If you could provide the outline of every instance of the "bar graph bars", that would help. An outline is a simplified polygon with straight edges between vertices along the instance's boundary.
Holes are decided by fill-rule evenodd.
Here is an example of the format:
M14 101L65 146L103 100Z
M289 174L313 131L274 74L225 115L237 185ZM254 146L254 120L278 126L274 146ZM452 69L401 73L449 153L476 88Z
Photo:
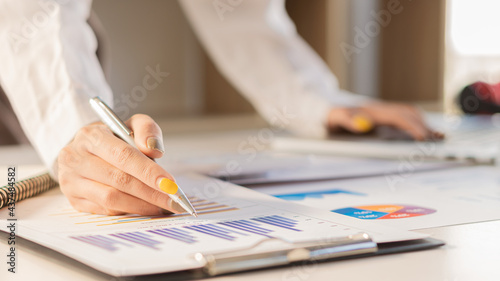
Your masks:
M255 223L251 221L247 220L237 220L239 221L234 221L221 223L222 225L241 230L249 232L258 235L264 236L269 238L273 237L267 234L273 231L259 226Z
M111 234L109 235L118 238L147 247L155 249L160 249L155 245L162 244L162 242L152 239L150 235L146 233L137 231L135 232L121 233L115 234Z
M233 235L237 234L245 236L249 235L241 232L233 231L232 231L214 224L204 224L206 225L186 226L185 227L185 228L191 230L223 239L227 240L232 241L236 240L238 236Z
M82 236L70 237L77 240L83 242L111 251L115 251L119 249L116 245L122 245L130 247L131 246L127 244L117 240L107 237L103 235L90 235L86 236Z
M97 226L104 226L135 223L164 220L186 217L190 217L191 215L187 213L158 216L141 216L137 215L115 216L109 216L86 213L82 213L72 209L67 209L60 213L52 214L52 216L65 216L75 221L73 223L78 225L89 224ZM238 210L238 208L200 198L190 197L190 200L197 212L198 216L234 211Z
M254 218L253 220L263 223L272 225L276 226L295 231L302 231L293 227L297 226L297 221L280 216L274 215L270 216L258 218Z
M187 231L177 228L170 228L168 229L148 230L148 232L152 233L169 238L183 242L190 244L197 242L197 241L193 235L192 235Z
M257 235L272 238L275 230L268 228L271 226L284 230L299 232L303 230L296 227L299 223L297 220L277 215L272 215L247 219L185 226L142 231L125 232L102 235L94 235L70 236L74 239L109 251L115 251L119 249L118 245L124 245L130 247L135 244L157 250L161 248L158 246L165 242L159 241L164 238L188 244L195 244L201 240L206 235L228 241L236 241L239 237Z

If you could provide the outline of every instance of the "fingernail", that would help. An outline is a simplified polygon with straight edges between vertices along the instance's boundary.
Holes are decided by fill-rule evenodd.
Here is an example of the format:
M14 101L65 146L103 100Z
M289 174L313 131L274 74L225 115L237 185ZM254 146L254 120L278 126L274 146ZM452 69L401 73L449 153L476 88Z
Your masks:
M159 183L159 189L169 194L173 194L177 193L178 188L177 184L173 181L167 178L162 178Z
M373 127L373 125L371 121L363 116L358 115L353 117L353 123L355 128L360 132L366 132L370 131Z
M150 149L156 150L161 152L164 153L164 148L163 143L159 138L155 137L149 137L147 140L147 147Z

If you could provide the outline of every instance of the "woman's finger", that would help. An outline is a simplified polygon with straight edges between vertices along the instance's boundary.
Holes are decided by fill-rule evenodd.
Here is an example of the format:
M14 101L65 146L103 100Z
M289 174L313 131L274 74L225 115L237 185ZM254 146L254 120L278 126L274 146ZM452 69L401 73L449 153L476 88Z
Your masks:
M72 197L68 197L69 200L74 209L78 211L82 212L112 216L122 215L126 214L126 212L108 209L106 209L103 207L95 203L83 198Z
M329 128L334 130L337 128L342 128L353 133L364 133L368 132L373 129L373 121L371 117L367 114L362 112L359 108L339 108L331 110L329 117Z
M130 213L142 215L159 215L163 213L163 210L157 206L114 188L98 182L82 178L81 179L74 181L74 187L71 193L71 197L86 199L100 206L105 210L111 210L126 213Z
M408 117L421 127L425 129L426 133L425 140L441 140L444 138L444 134L440 132L438 132L429 127L426 122L423 115L420 110L416 107L411 107L410 105L410 108L404 111ZM407 105L405 108L408 107Z
M172 205L172 199L166 194L156 189L154 189L132 176L108 163L94 155L90 155L85 163L80 167L79 172L81 177L94 181L99 182L117 189L128 194L141 199L145 201L174 213L183 213L186 211L181 208L172 208L172 206L176 207L176 204Z
M426 139L428 132L425 124L421 122L413 116L411 114L407 108L405 111L405 107L395 104L377 104L369 106L363 107L366 113L374 120L375 124L380 125L385 125L392 126L396 128L404 131L417 140L422 140Z
M126 123L131 129L134 133L134 139L136 144L140 151L149 157L154 158L161 158L164 153L164 148L162 134L160 127L156 123L150 116L141 114L136 114L129 119Z
M427 138L428 132L427 128L425 126L418 122L410 118L393 118L388 125L391 125L399 129L404 131L409 134L416 140L424 140Z
M136 178L145 184L155 189L161 190L166 193L173 194L177 192L178 187L173 177L160 166L142 153L142 152L111 134L102 133L102 138L97 145L90 145L87 151L101 158L115 167ZM106 130L101 127L96 126L95 128L99 130Z

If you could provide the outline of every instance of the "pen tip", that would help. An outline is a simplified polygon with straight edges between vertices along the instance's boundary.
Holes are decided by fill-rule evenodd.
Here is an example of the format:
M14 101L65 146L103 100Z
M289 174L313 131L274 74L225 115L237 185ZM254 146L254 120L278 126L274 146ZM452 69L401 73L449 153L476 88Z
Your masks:
M198 218L198 215L195 211L192 215L196 218Z

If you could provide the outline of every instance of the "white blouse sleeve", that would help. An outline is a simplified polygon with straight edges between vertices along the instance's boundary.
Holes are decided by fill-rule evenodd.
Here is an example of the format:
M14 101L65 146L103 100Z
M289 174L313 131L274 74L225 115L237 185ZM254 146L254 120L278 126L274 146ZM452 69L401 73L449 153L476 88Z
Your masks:
M112 103L112 94L95 54L97 44L96 39L87 22L91 6L91 0L42 0L38 1L26 0L0 0L0 82L12 105L27 136L49 169L53 168L59 152L64 146L68 144L80 128L97 120L88 104L89 97L99 95L108 103Z
M363 97L340 90L336 79L324 62L297 33L293 23L286 13L283 0L257 0L247 1L233 0L229 1L215 0L179 0L187 16L199 38L220 71L254 106L263 117L273 125L285 127L298 134L311 137L324 137L327 133L327 114L334 106L353 106L358 105L365 100Z

